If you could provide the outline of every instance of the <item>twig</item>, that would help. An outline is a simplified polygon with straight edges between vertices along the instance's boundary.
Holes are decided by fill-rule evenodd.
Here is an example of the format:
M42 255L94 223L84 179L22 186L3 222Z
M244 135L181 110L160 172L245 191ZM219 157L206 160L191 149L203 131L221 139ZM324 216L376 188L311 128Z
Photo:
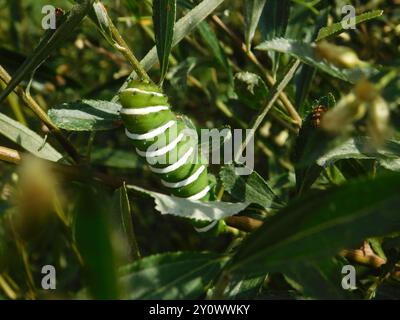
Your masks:
M120 52L121 52L123 56L127 59L132 66L134 70L141 79L151 82L151 80L149 76L123 38L115 26L106 9L102 3L98 1L97 5L101 6L102 13L107 20L107 26L110 32L112 37L110 37L105 33L103 32L102 27L95 23L98 27L100 32L104 35L105 39L110 42L110 44Z
M250 61L265 75L265 79L267 80L267 84L271 87L275 85L275 80L262 65L257 58L252 52L248 50L246 46L224 23L218 16L214 15L213 14L212 19L216 24L218 26L238 45ZM278 95L280 100L290 115L298 126L299 128L302 123L302 119L295 108L290 101L284 92L282 92Z
M263 225L263 221L252 218L245 216L232 216L225 219L225 220L227 224L236 228L240 230L248 232L252 232L256 230Z

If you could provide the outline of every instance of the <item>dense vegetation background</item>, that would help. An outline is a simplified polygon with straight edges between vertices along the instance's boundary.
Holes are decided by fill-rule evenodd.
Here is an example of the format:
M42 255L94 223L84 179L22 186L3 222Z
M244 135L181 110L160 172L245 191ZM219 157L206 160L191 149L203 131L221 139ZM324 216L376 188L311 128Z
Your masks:
M44 0L1 0L0 8L0 135L0 299L97 298L133 298L186 299L190 298L263 299L321 298L340 299L400 298L400 196L399 92L400 4L397 0L356 1L250 0L157 1L154 11L152 1L121 0L117 1L90 1L52 1L53 5L64 10L58 17L58 31L42 29ZM236 176L231 165L210 165L217 201L208 206L168 197L158 180L135 153L131 143L125 136L116 95L132 71L143 72L134 58L139 58L151 79L162 86L176 112L189 117L198 128L255 128L255 171L249 176ZM216 214L225 218L225 227L204 234L195 232L190 222L195 210L206 215ZM356 28L345 30L339 22L343 19L342 6L353 5L358 18ZM342 269L346 264L356 267L356 287L345 291L342 286ZM43 265L54 265L56 272L56 290L43 290ZM173 23L175 3L177 23Z

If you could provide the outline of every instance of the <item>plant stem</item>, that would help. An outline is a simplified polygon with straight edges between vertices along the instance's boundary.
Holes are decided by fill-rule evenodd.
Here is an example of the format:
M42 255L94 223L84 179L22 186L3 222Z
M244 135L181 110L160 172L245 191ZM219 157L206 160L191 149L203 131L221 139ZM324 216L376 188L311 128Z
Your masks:
M212 19L216 24L218 26L238 45L247 57L262 73L267 81L268 87L273 87L276 81L274 79L262 65L257 58L246 46L224 23L218 16L214 15L213 14ZM297 111L284 92L282 92L278 95L280 100L299 128L302 124L302 120L300 116Z
M105 34L100 26L96 23L95 23L98 27L100 31L104 36L106 40L108 40L112 46L118 50L129 62L141 80L145 80L151 82L151 79L145 70L140 63L140 62L133 53L115 26L112 20L108 14L106 9L103 4L99 0L98 4L102 6L102 12L107 20L107 26L111 34L112 38L111 38Z

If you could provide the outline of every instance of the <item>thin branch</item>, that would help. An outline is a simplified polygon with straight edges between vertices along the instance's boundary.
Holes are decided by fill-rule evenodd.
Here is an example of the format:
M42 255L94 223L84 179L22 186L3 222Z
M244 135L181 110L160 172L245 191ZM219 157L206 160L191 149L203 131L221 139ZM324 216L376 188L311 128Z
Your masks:
M218 27L219 27L240 47L243 52L247 57L262 73L267 81L268 87L273 87L276 81L274 79L262 65L257 58L252 52L248 50L245 44L238 38L236 34L230 30L218 16L214 15L213 14L212 19ZM299 128L302 124L302 120L296 109L290 101L284 92L279 93L279 98L289 114L293 119Z

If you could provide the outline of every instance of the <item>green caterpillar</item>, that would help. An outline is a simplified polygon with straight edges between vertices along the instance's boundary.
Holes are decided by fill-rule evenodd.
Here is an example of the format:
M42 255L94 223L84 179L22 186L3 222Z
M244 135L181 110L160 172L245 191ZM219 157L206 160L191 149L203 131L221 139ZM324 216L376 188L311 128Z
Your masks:
M206 201L210 199L211 193L211 187L209 183L207 166L201 157L197 145L197 134L193 135L193 131L188 126L184 119L179 118L171 109L166 95L154 84L133 80L128 85L119 95L122 106L120 113L126 129L126 134L132 141L139 156L146 159L151 171L160 176L162 184L169 189L173 195L189 199ZM194 222L195 228L198 232L206 232L214 228L219 222L215 221L211 223Z

